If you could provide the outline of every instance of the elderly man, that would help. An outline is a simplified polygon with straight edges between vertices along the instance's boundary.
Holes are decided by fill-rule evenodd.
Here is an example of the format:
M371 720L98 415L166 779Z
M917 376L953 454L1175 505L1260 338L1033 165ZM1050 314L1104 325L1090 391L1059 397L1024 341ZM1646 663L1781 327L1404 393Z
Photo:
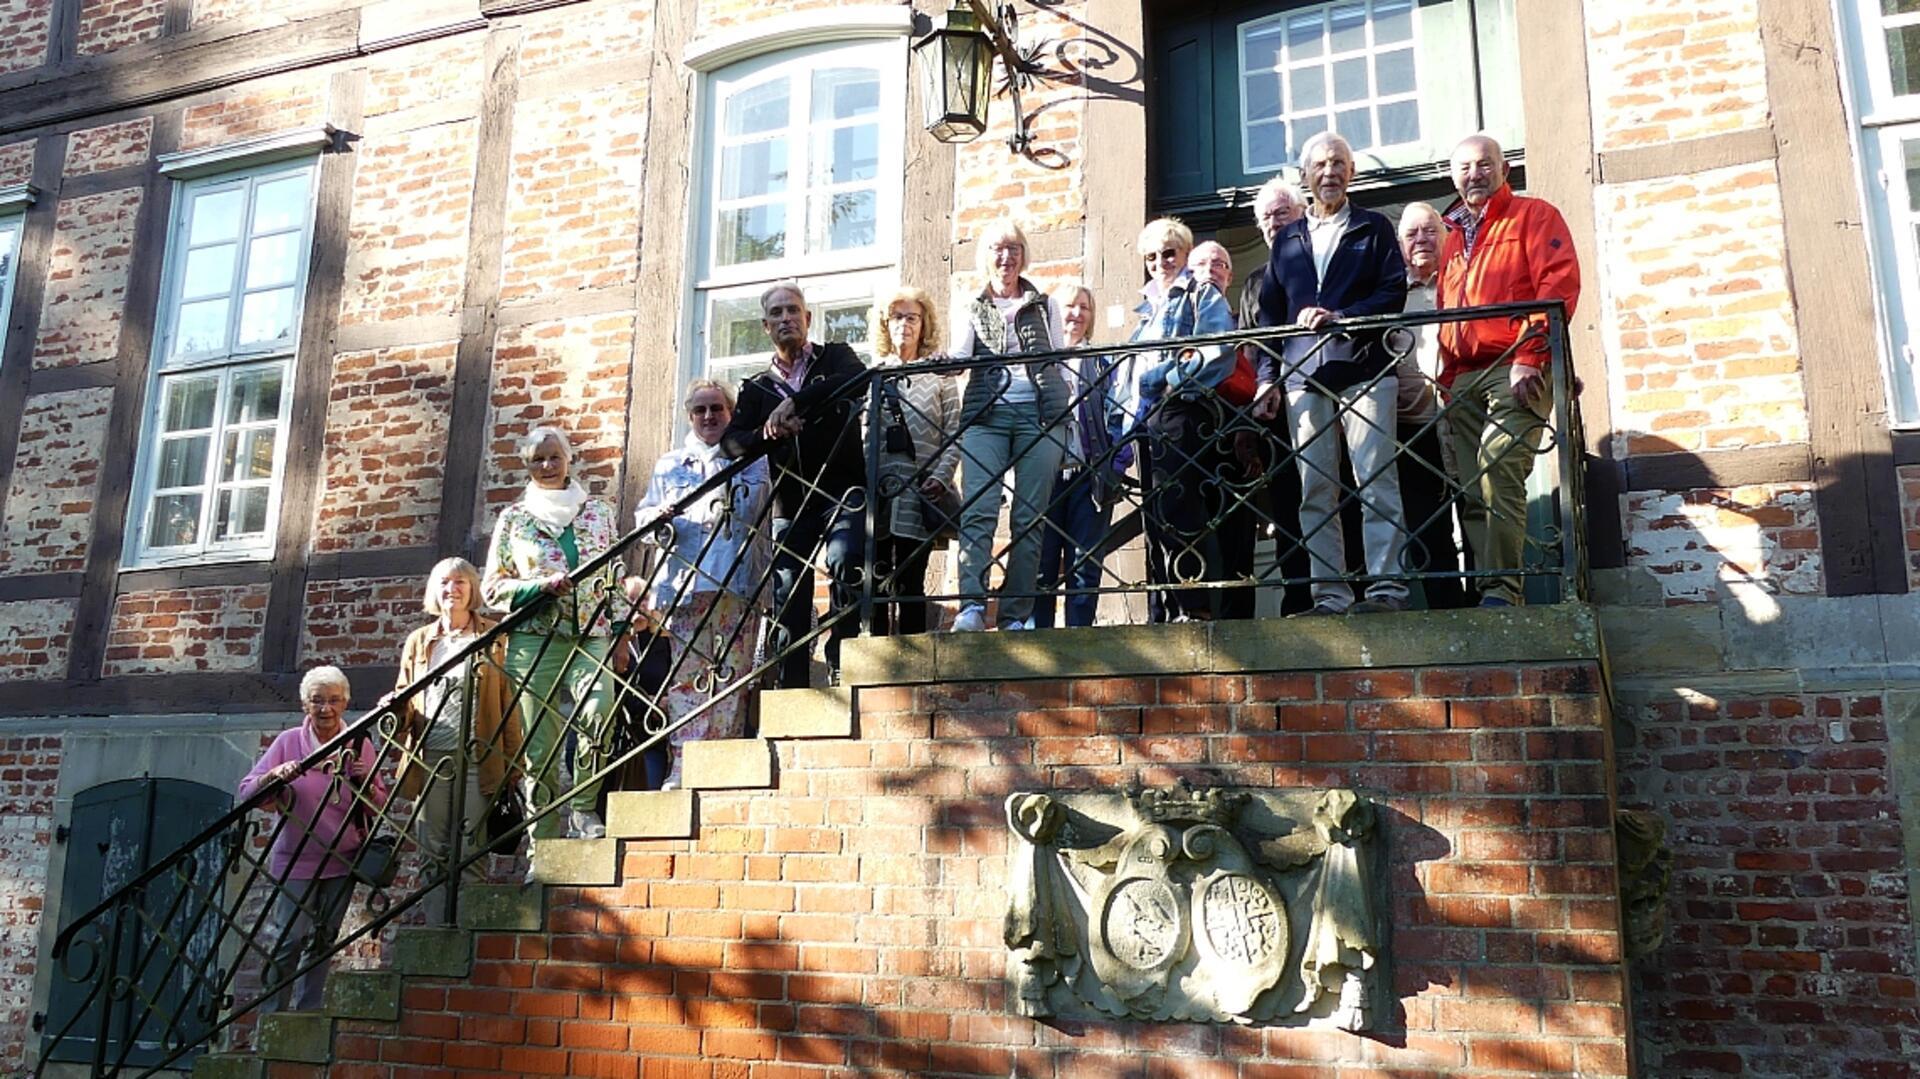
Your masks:
M1404 449L1396 462L1404 507L1412 532L1407 555L1408 567L1431 572L1459 570L1459 555L1453 532L1453 511L1448 497L1445 428L1433 382L1438 373L1436 327L1430 324L1413 328L1412 346L1396 362L1398 438ZM1400 247L1408 269L1407 313L1435 310L1440 243L1447 230L1439 212L1424 202L1413 202L1402 211L1398 228ZM1455 608L1467 606L1467 594L1458 576L1424 579L1422 586L1429 608Z
M1525 485L1544 434L1553 393L1545 372L1550 356L1544 340L1522 340L1529 327L1504 317L1444 323L1438 332L1442 383L1450 391L1449 426L1455 466L1465 491L1461 517L1477 567L1512 572L1479 580L1480 606L1507 606L1524 602L1520 572L1524 565L1526 518ZM1461 200L1446 216L1453 227L1440 249L1438 305L1441 309L1559 299L1571 316L1580 290L1580 272L1570 232L1561 214L1546 201L1514 195L1507 183L1508 167L1498 142L1478 134L1460 142L1451 157L1451 174Z
M1406 610L1410 595L1401 575L1406 523L1393 461L1397 383L1381 334L1330 331L1286 337L1278 362L1269 354L1261 357L1256 415L1278 415L1283 397L1299 464L1303 495L1299 518L1312 564L1314 615ZM1406 298L1406 269L1392 225L1382 214L1353 205L1346 194L1354 173L1351 146L1337 134L1323 133L1308 140L1301 158L1311 197L1308 217L1282 230L1275 239L1259 299L1261 324L1319 331L1344 319L1401 312ZM1362 536L1369 582L1364 600L1357 604L1345 575L1345 541L1339 521L1341 435L1353 467L1363 517Z
M865 465L856 404L851 393L841 393L835 405L822 405L854 380L864 377L867 369L851 348L842 343L815 344L810 341L811 315L798 284L783 281L762 293L763 326L775 348L768 369L747 378L739 389L737 405L721 446L735 458L775 442L767 456L773 474L772 579L779 647L786 649L777 677L780 688L808 687L810 649L793 646L812 628L813 556L821 550L830 576L827 664L838 674L840 642L856 628L849 613L855 604L864 546L865 505L854 491L865 484Z
M1306 216L1306 208L1298 187L1277 174L1264 183L1257 191L1254 202L1255 222L1270 251L1280 231ZM1243 284L1238 307L1241 328L1248 329L1258 326L1258 301L1260 290L1266 278L1266 266L1262 264L1254 268Z

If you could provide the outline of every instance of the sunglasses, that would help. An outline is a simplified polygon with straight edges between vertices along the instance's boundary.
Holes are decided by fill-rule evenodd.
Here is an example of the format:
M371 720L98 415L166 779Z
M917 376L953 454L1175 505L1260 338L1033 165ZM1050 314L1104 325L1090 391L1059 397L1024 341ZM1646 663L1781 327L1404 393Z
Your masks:
M1181 253L1178 249L1167 248L1157 252L1148 252L1144 257L1146 262L1150 263L1159 262L1173 262L1181 259Z

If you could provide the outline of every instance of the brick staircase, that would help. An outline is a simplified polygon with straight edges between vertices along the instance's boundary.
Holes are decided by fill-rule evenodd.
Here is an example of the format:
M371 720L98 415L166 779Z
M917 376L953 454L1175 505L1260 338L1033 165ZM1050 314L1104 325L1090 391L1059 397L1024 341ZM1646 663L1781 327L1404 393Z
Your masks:
M332 1063L339 1023L396 1023L409 979L464 979L470 975L478 939L485 934L539 933L548 929L546 893L549 887L602 887L622 884L623 847L630 841L694 839L698 833L700 792L777 789L775 741L853 737L852 689L839 688L759 691L760 737L688 743L683 749L682 790L655 792L615 792L608 795L607 839L544 839L535 846L534 876L538 884L476 884L461 889L458 927L401 926L395 932L387 970L338 970L329 975L322 1011L277 1013L260 1019L253 1053L206 1053L194 1061L194 1079L264 1079L271 1063L322 1066Z

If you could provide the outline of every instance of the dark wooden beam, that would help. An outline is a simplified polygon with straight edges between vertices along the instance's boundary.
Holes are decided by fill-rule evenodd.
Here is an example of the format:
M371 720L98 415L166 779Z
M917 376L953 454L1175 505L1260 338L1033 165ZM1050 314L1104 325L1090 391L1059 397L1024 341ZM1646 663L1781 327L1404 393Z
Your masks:
M7 577L0 577L0 602L74 598L81 593L82 574L75 572Z
M84 0L53 0L49 30L48 67L58 67L72 61L76 54L79 17Z
M113 387L117 382L117 364L113 359L62 367L47 368L31 371L27 376L27 396L83 389Z
M33 354L37 340L49 268L50 251L57 227L58 193L67 140L63 134L43 137L36 143L31 182L41 193L25 215L16 268L11 314L0 310L0 317L7 318L4 350L0 350L0 521L4 518L26 399L31 393Z
M238 672L189 673L117 677L85 682L0 682L0 716L95 716L275 712L298 713L298 671L268 673ZM357 714L393 688L398 669L391 666L347 669Z
M69 678L80 681L97 680L103 666L129 507L159 298L159 288L173 185L154 165L146 180L132 247L129 281L123 300L123 320L115 361L115 389L96 493L92 533L69 653ZM179 147L183 124L183 111L173 110L155 116L151 147L156 157Z
M66 178L62 181L62 196L68 198L74 198L140 186L145 182L149 166L143 163Z
M1907 466L1920 465L1920 432L1910 431L1902 431L1892 433L1892 443L1894 463L1899 466Z
M255 561L169 567L124 571L118 575L118 592L128 594L151 591L262 584L270 583L273 577L273 565L264 561Z
M360 56L360 11L349 9L254 31L237 44L231 35L186 34L94 57L78 57L0 82L0 135L66 123L108 112L158 103L275 74Z
M1773 131L1767 127L1602 153L1598 155L1600 182L1610 184L1636 182L1684 175L1774 159L1778 153Z
M274 556L261 650L264 671L288 671L296 668L306 605L306 562L324 461L325 426L334 352L334 335L344 282L357 155L349 138L320 157L312 245L294 378ZM358 130L364 113L365 71L342 71L331 77L329 91L329 122L344 133Z
M695 172L690 92L694 83L679 65L698 18L696 0L658 0L654 13L646 144L648 198L641 205L633 305L641 312L680 312L685 304L685 256L683 248L690 185ZM629 367L624 481L619 494L622 521L631 521L630 511L642 499L652 463L671 437L684 343L680 338L684 320L673 316L643 321L636 331Z
M1568 327L1573 368L1585 386L1578 400L1588 462L1586 489L1589 560L1594 568L1614 568L1625 564L1625 548L1619 514L1606 359L1597 317L1601 309L1600 274L1593 194L1595 183L1591 101L1588 78L1584 12L1581 0L1529 0L1515 5L1525 122L1526 180L1529 193L1546 199L1562 212L1571 233L1582 269L1583 291Z
M482 93L475 180L471 202L468 252L459 343L457 348L436 547L445 554L460 553L479 564L475 535L479 479L487 444L492 360L500 313L500 287L514 112L517 101L520 31L516 26L490 31L484 49L486 80Z
M1823 568L1828 596L1907 592L1906 552L1875 318L1875 295L1863 236L1866 216L1852 185L1834 183L1834 162L1852 162L1851 123L1844 108L1833 17L1828 7L1797 0L1758 0L1758 15L1766 63L1768 100L1792 105L1770 110L1778 160L1789 286L1793 297L1807 405Z
M1630 457L1623 463L1626 475L1625 489L1631 491L1678 491L1701 488L1729 488L1748 485L1806 482L1813 478L1813 461L1810 448L1804 444L1691 453L1667 453Z
M167 0L165 33L171 37L187 33L190 29L193 4L193 0Z
M442 555L436 547L414 547L362 550L313 555L308 562L307 577L309 581L328 581L374 577L419 576L422 581Z

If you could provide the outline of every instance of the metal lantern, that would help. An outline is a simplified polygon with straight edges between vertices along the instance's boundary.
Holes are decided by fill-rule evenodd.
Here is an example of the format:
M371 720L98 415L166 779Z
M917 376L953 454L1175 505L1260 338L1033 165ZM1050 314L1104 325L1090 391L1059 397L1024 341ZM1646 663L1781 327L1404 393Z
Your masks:
M995 49L975 12L965 3L957 5L947 13L945 24L914 43L912 47L922 78L926 130L942 143L970 142L985 132L992 89L992 67Z

